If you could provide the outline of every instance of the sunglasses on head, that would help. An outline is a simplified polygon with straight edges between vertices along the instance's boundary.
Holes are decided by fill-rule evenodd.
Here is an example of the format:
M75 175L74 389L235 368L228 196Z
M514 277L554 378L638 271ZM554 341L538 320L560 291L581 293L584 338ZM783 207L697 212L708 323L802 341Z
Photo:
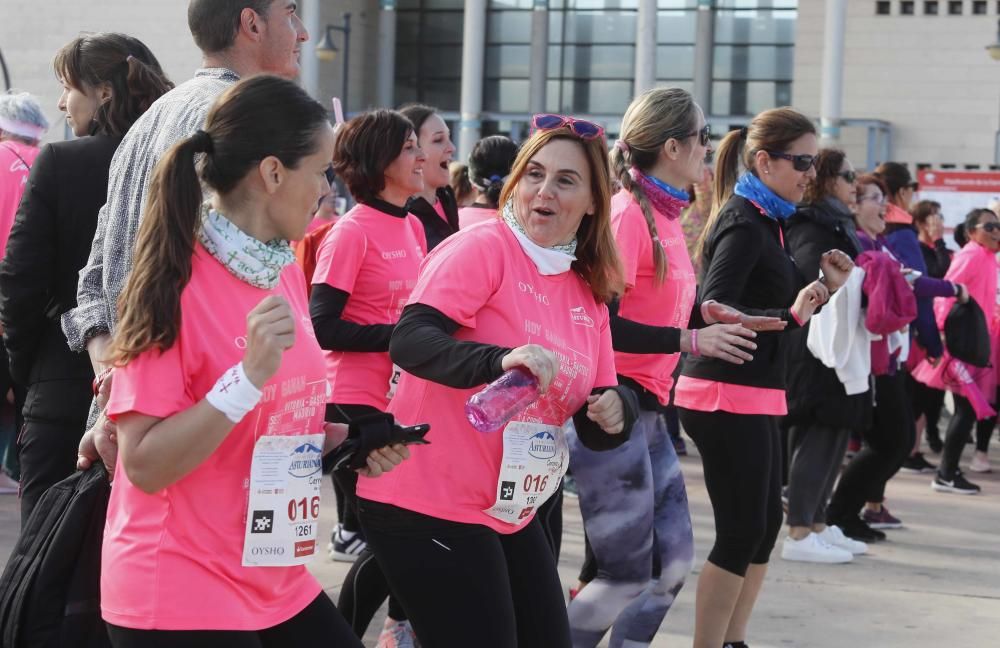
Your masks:
M706 124L702 129L685 134L684 139L695 135L699 135L699 144L702 146L708 146L710 140L711 130L710 124Z
M535 114L532 119L533 130L541 131L555 130L567 126L571 132L582 140L593 140L604 136L604 129L599 125L589 121L576 119L571 117L553 114Z
M981 229L989 233L1000 230L1000 223L991 221L989 222L983 223L976 225L976 229Z
M856 181L857 177L857 173L854 171L847 171L839 173L838 172L838 176L844 179L847 183L852 184Z
M780 152L764 151L773 158L778 158L787 160L792 162L793 168L797 171L804 172L815 165L817 156L807 154L793 155Z

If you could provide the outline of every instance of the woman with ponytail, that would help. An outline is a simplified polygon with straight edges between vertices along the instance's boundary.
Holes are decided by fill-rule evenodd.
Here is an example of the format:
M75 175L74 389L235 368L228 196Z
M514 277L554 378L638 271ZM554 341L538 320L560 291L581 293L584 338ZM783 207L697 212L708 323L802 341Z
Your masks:
M569 435L572 471L579 490L580 506L588 539L600 572L570 603L569 615L574 647L595 647L613 624L612 645L649 645L689 573L693 559L693 540L685 486L676 455L659 408L669 403L674 371L682 351L739 363L752 359L754 331L784 327L777 318L743 318L735 310L716 307L692 314L696 293L695 277L679 220L682 209L689 204L689 196L681 188L701 179L711 147L704 114L688 92L675 88L657 88L636 98L625 113L620 138L609 155L612 175L623 187L611 200L611 224L624 266L625 294L611 304L611 327L618 381L638 394L641 409L630 439L611 454L588 450L573 433ZM658 560L661 576L651 580L651 565ZM699 328L721 319L734 322Z
M518 146L509 138L500 134L480 139L475 145L470 155L468 168L470 180L475 190L475 199L470 206L459 209L459 226L463 229L480 222L496 218L499 205L499 197L506 179L509 174L518 151Z
M18 383L28 388L19 452L22 470L21 522L26 524L37 501L50 486L72 474L76 465L77 447L86 424L95 373L86 355L70 351L60 326L60 316L76 306L76 288L79 270L85 265L97 225L99 208L104 204L111 158L125 133L136 119L160 96L173 87L150 50L138 39L119 33L99 33L77 37L58 51L53 66L63 89L58 106L78 139L45 145L34 162L0 270L0 316L5 326L11 368Z
M769 557L782 522L781 487L781 451L777 417L787 414L781 330L757 335L754 359L739 365L704 356L690 356L684 365L675 391L681 422L699 449L716 522L716 540L698 580L694 648L744 647L748 624L765 576ZM802 326L846 279L854 263L841 251L827 251L820 258L821 279L801 277L785 245L784 226L814 175L818 144L813 122L792 108L777 108L760 113L747 127L726 134L717 152L714 210L698 245L703 269L699 298L702 304L717 301L751 315L778 317L791 329Z
M106 413L117 425L120 468L109 504L102 558L101 610L115 648L146 646L303 646L323 636L334 646L361 646L305 564L316 552L321 458L346 438L346 426L323 423L327 381L322 354L313 333L305 300L305 281L287 241L301 238L319 199L330 190L327 179L335 138L324 109L289 80L257 75L228 89L209 112L203 129L175 144L157 164L135 250L134 267L119 301L120 321L111 344L116 369ZM375 477L403 459L406 448L394 446L369 453L365 473ZM203 203L202 183L212 191L212 200Z

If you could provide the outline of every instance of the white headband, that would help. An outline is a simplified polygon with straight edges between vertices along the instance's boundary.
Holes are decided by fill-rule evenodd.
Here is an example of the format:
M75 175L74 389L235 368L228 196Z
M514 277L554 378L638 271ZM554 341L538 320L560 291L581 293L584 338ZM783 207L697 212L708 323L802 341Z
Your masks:
M23 137L35 140L41 139L47 129L27 122L17 121L0 116L0 130Z

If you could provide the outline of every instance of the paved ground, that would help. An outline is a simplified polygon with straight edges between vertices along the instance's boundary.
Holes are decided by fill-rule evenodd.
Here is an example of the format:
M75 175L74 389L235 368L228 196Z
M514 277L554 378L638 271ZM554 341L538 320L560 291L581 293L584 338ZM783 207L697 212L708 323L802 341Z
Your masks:
M974 477L983 487L983 494L974 497L936 494L929 489L930 476L900 474L888 486L889 507L906 522L906 529L890 532L890 541L873 546L871 553L849 565L829 566L782 562L776 552L752 627L750 641L754 648L802 647L819 648L861 647L866 648L939 648L956 645L965 648L996 648L1000 639L1000 473ZM713 539L712 516L697 456L683 459L691 503L697 547L697 573ZM658 648L690 645L696 572L685 586L653 645ZM565 585L573 584L583 553L581 522L575 500L567 498L561 574ZM4 564L16 537L18 517L15 497L0 494L0 564ZM347 565L318 559L311 568L336 601ZM325 534L334 514L332 495L324 499ZM374 647L375 627L382 624L378 618L364 643ZM1000 471L1000 444L995 443L991 453Z

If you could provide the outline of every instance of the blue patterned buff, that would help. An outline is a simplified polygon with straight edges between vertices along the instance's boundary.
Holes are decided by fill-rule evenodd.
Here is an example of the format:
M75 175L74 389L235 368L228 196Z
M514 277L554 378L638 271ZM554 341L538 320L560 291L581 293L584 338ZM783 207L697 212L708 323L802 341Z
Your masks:
M745 172L739 179L735 187L734 193L752 202L760 208L768 217L778 221L786 221L796 210L796 205L780 197L769 188L753 173Z

